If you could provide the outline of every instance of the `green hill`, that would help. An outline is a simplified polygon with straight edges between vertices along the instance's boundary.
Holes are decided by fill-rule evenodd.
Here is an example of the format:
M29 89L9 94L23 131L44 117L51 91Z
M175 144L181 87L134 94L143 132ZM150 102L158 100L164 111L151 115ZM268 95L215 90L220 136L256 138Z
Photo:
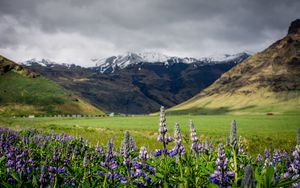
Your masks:
M179 114L222 114L229 113L233 114L244 113L258 114L273 113L300 113L300 21L299 19L291 23L288 34L282 39L276 42L263 51L254 55L224 74L210 86L191 99L168 110L170 113Z
M23 115L36 114L36 115L51 114L103 114L103 112L91 105L59 86L43 77L29 71L21 66L0 55L0 115Z

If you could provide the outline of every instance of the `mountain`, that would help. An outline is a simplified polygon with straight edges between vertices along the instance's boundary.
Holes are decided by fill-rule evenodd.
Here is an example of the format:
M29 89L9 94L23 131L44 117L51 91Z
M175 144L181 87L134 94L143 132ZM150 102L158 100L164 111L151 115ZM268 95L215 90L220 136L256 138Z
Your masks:
M300 113L300 20L298 19L291 23L287 34L283 39L279 40L263 51L254 55L225 73L210 86L189 100L170 109L169 112L176 113L206 114L209 113L295 113Z
M31 60L23 63L27 68L44 76L52 80L90 102L92 104L109 112L114 112L130 114L143 114L157 111L161 105L168 107L173 106L188 99L211 84L225 72L245 59L249 57L245 52L223 61L215 61L212 59L201 60L193 58L183 58L169 57L155 53L138 54L134 53L128 53L124 55L115 56L100 60L92 60L98 66L90 67L81 67L76 65L72 65L53 63L47 60Z
M91 61L95 62L101 73L111 73L118 69L123 69L129 66L136 65L142 63L164 63L166 67L170 64L179 63L189 64L196 63L200 65L211 64L230 62L234 62L239 63L250 55L244 52L232 55L227 55L229 54L208 57L202 58L196 59L198 58L184 57L185 58L167 56L163 54L152 52L137 53L129 52L123 55L113 56L107 58L101 59L94 59Z
M62 88L62 87L43 77L25 68L2 56L0 56L0 89L1 87L0 96L0 115L26 115L33 114L37 115L50 114L87 114L100 115L104 113L88 103Z

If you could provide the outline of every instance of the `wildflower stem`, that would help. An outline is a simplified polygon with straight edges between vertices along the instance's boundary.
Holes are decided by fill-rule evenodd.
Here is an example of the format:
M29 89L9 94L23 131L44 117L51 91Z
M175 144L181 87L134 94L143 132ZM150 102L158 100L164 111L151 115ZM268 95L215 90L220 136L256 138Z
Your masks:
M233 147L233 153L234 167L234 182L236 186L238 182L238 173L237 162L237 158L236 151Z

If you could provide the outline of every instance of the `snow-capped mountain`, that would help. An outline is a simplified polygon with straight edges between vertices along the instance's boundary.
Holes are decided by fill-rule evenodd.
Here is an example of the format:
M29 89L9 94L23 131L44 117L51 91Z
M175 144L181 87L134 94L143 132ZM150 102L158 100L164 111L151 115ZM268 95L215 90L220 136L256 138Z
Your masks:
M55 62L47 59L38 59L34 58L23 62L19 62L19 64L23 65L28 67L38 65L45 67L53 67L59 65L59 66L63 66L69 68L72 66L76 66L74 64L62 63Z
M141 63L163 63L167 65L174 63L180 63L189 64L193 63L202 64L210 64L208 63L214 64L234 61L234 62L238 63L250 55L245 52L231 55L226 54L224 55L219 55L201 58L183 57L185 58L177 57L173 57L158 53L148 52L140 53L129 52L123 55L113 56L108 58L100 59L94 59L92 60L100 70L101 73L108 72L114 72L116 68L123 69L130 65L133 65Z

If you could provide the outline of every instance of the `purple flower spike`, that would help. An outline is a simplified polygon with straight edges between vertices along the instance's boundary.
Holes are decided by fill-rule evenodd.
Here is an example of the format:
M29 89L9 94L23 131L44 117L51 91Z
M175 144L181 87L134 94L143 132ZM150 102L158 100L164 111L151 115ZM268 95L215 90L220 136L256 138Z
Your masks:
M162 154L162 150L158 149L156 149L154 155L156 157L163 155Z
M139 158L143 160L147 160L149 157L148 152L147 154L146 148L147 147L143 146L140 148L139 157Z
M160 112L160 118L159 127L158 132L159 130L159 136L157 137L157 141L162 142L163 146L163 150L165 155L168 153L166 153L167 149L166 151L166 146L170 141L171 143L172 139L171 137L167 135L166 120L164 107L162 106L161 105Z
M231 185L230 179L233 177L234 177L234 173L231 171L226 171L228 160L225 154L224 147L225 146L221 145L218 148L218 155L216 160L215 163L217 167L211 175L210 173L210 181L222 187L227 187L225 186Z

